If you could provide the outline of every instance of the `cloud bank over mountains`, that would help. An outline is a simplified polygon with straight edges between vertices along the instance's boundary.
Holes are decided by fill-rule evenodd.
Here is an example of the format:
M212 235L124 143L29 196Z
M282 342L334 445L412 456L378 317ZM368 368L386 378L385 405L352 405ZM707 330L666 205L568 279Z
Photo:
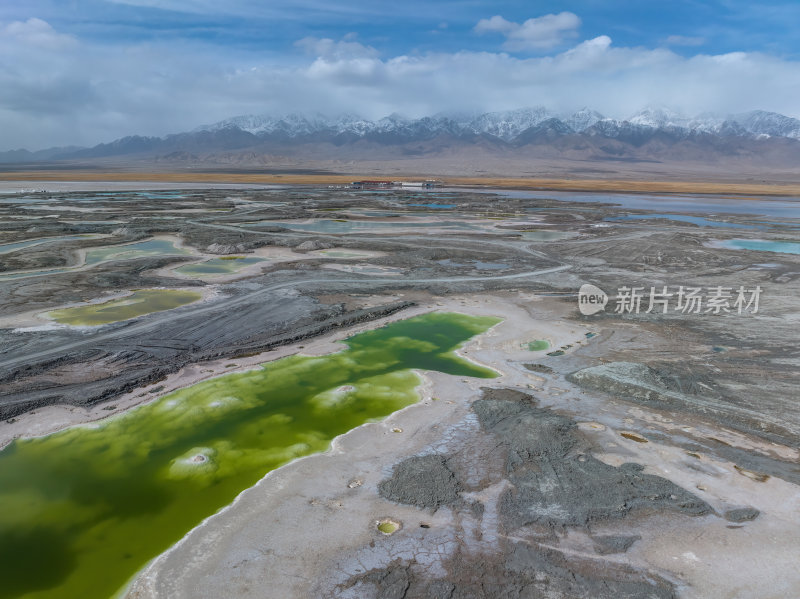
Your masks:
M588 105L613 118L624 118L644 106L656 105L693 115L705 112L728 114L760 109L800 117L800 63L790 58L756 52L679 54L670 45L696 51L703 40L676 35L657 47L618 47L607 34L582 39L580 16L567 11L516 22L497 14L477 21L468 35L496 38L497 51L425 51L386 55L353 34L340 39L306 36L280 54L222 48L204 40L156 41L110 44L66 34L39 17L0 23L0 150L24 147L32 149L60 145L90 145L131 134L163 135L241 114L283 114L290 112L352 113L375 119L395 112L414 118L441 112L486 112L538 105L560 112L571 112Z

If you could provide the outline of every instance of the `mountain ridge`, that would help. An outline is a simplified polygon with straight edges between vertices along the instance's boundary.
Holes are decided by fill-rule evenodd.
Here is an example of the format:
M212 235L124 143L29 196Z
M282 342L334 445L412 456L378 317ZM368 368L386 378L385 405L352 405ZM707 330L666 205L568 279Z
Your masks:
M377 156L402 157L439 154L474 148L498 155L518 153L549 157L566 156L588 160L703 160L709 162L737 157L749 157L757 161L775 159L789 164L800 159L800 120L776 113L758 110L726 116L707 114L690 117L663 107L648 107L622 120L609 118L588 107L572 113L556 113L541 106L463 116L443 113L420 118L408 118L396 113L373 121L351 114L329 117L321 114L241 115L183 132L159 137L132 135L88 148L52 148L35 152L16 150L0 153L0 162L8 164L131 157L135 159L178 160L180 156L210 156L233 153L298 156L321 158L371 159Z
M522 132L547 120L558 119L578 134L602 121L609 126L622 127L624 123L648 129L681 129L691 132L718 133L724 130L726 123L739 125L745 134L800 139L800 120L777 113L759 110L723 116L708 114L689 117L663 107L647 107L625 119L613 119L587 107L570 114L558 113L542 107L531 107L512 110L482 113L470 119L456 118L446 113L412 119L395 114L373 121L349 114L329 118L317 113L307 115L292 113L278 117L270 115L243 115L196 128L192 132L215 131L226 128L237 128L255 135L281 132L293 137L324 130L362 135L378 131L383 132L411 128L418 124L427 124L432 131L455 127L459 133L489 134L509 142Z

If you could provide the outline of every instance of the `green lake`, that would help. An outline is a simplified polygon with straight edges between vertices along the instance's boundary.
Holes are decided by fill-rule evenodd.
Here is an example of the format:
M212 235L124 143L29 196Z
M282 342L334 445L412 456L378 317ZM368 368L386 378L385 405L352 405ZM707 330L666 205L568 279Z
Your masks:
M224 375L172 393L127 412L90 425L76 426L45 437L15 441L0 453L0 597L85 599L113 597L150 561L269 472L295 458L326 450L333 438L367 422L380 420L419 399L416 388L421 381L413 369L433 370L454 375L491 378L497 373L461 358L453 351L473 336L485 332L501 319L450 313L428 313L347 338L343 351L319 357L289 356L246 372Z
M126 320L147 314L171 309L197 301L202 298L202 294L194 291L157 289L135 290L130 296L99 303L60 309L49 312L48 316L60 323L78 326L90 326L99 325Z

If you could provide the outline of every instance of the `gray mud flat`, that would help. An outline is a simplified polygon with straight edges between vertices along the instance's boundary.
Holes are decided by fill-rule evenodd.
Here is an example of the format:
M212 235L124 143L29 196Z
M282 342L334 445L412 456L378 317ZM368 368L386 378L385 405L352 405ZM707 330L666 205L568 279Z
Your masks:
M674 584L656 572L644 571L605 558L626 551L641 537L634 535L593 535L593 526L629 518L671 513L684 517L705 516L713 511L702 499L664 478L643 473L641 464L607 465L592 456L591 447L570 418L538 406L535 398L518 390L487 388L472 405L480 430L446 454L430 454L411 457L394 466L392 475L377 487L383 498L432 511L450 509L454 529L444 532L422 528L416 537L433 536L429 545L440 548L434 557L399 559L357 575L324 593L325 597L395 598L438 597L446 598L547 597L667 598L677 596ZM558 538L571 528L593 537L595 555L574 555L558 549Z
M359 217L357 210L400 207L412 219L439 218L436 213L402 205L413 200L411 191L367 196L309 188L291 188L275 190L190 190L162 195L133 192L34 194L24 202L0 204L0 227L8 243L92 232L105 237L55 242L2 254L0 271L26 271L27 276L0 281L0 330L0 421L49 405L93 406L157 381L187 365L257 353L391 314L414 303L397 299L396 293L446 293L512 286L529 271L560 267L560 262L531 251L515 234L470 229L440 238L413 231L329 235L274 226L251 226L255 222L340 217L368 222L387 219ZM104 294L143 288L189 287L212 292L207 302L100 327L77 329L50 326L41 331L29 323L48 324L37 315L60 306L102 298ZM273 249L294 248L294 259L273 264L265 260L264 269L235 282L216 284L171 276L171 268L191 260ZM149 256L83 265L79 252L98 247L116 247L161 235L173 238L192 254L177 256ZM338 259L309 253L329 247L376 250L382 255L369 263L413 276L376 277L338 272L322 267ZM463 193L466 222L491 206L491 196ZM509 264L498 277L469 265L502 261ZM60 209L61 219L41 219L42 205ZM387 294L387 300L360 302L357 295ZM455 268L438 262L450 258L468 265ZM102 215L102 221L80 223L96 214ZM56 266L66 270L36 276ZM27 324L17 329L15 317Z
M259 296L228 310L222 307L211 317L188 310L169 322L142 332L129 332L124 325L112 334L87 343L81 341L71 353L37 361L30 360L22 367L0 380L6 390L0 406L0 419L7 419L35 408L54 403L89 406L137 388L160 380L189 364L220 358L230 358L257 353L393 314L414 304L407 302L399 302L361 310L345 311L339 306L323 306L309 298L287 290L278 290L272 294Z
M752 433L785 442L800 438L800 427L778 414L770 415L752 405L742 405L719 396L711 391L697 392L690 395L675 387L674 381L664 376L645 364L630 362L614 362L580 370L566 376L567 380L592 390L621 395L634 401L659 408L687 410L723 422L745 432Z

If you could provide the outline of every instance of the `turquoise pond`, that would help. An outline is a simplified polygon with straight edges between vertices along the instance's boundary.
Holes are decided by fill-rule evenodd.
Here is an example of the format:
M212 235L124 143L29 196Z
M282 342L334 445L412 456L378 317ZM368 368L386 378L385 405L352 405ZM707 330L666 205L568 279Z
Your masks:
M800 242L759 240L735 239L715 242L714 246L729 249L741 249L779 253L792 254L800 254Z

